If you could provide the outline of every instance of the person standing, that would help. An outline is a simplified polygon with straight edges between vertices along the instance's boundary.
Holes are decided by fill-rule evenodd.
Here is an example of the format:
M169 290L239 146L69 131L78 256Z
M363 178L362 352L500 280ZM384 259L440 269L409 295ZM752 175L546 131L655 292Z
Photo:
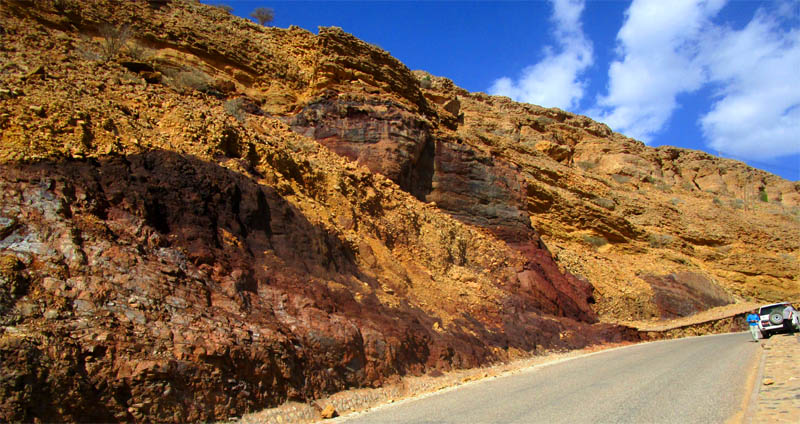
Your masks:
M798 311L790 304L784 308L782 312L784 320L786 323L786 325L790 327L790 332L800 331L800 321L798 315Z
M760 318L756 310L754 310L748 315L746 319L749 325L749 329L752 336L754 342L758 342L758 336L759 330L758 325Z

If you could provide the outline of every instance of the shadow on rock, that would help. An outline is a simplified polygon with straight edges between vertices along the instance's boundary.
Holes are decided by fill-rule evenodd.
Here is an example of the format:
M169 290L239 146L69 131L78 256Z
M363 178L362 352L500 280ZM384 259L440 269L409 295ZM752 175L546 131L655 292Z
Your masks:
M11 222L0 241L3 270L3 329L0 335L0 419L11 421L157 421L174 422L218 420L294 400L308 400L351 387L378 386L391 376L457 367L471 367L504 358L496 352L512 347L528 352L543 348L571 348L622 337L622 333L577 322L541 318L531 306L499 324L466 316L447 329L437 328L437 318L403 300L393 306L383 304L374 293L375 282L361 273L356 263L357 252L337 234L311 222L274 188L259 183L258 174L246 175L200 159L162 150L135 155L2 167L0 216Z

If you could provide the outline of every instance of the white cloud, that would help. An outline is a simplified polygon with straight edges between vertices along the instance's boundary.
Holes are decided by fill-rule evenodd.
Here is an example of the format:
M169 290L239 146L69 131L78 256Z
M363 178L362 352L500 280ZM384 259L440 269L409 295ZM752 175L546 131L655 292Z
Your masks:
M597 107L588 112L597 119L607 123L616 130L647 142L663 127L676 107L678 94L698 90L707 79L700 52L703 29L711 26L709 19L725 4L723 0L698 1L694 0L678 0L667 2L660 0L634 0L626 13L626 19L617 36L620 59L610 64L608 94L599 98Z
M518 81L514 81L508 77L502 77L495 81L489 89L490 94L504 95L518 101L537 104L548 107L558 107L564 109L575 109L584 95L584 82L578 78L593 62L592 43L586 39L581 26L580 18L585 5L583 0L553 0L553 14L550 18L555 25L555 35L558 45L558 49L552 46L544 47L544 57L540 62L524 69Z
M800 67L800 29L782 30L779 22L760 11L745 28L739 31L723 29L709 48L708 64L711 80L719 82L720 86L717 99L710 112L699 120L708 145L714 149L737 157L763 159L800 153L800 80L798 74Z
M699 120L707 145L716 151L741 158L765 159L800 153L800 83L796 74L800 66L800 29L798 25L797 2L770 3L770 14L760 9L745 28L737 30L710 22L725 4L725 0L685 0L665 2L658 0L634 0L626 13L626 19L617 36L619 59L610 64L608 91L588 113L596 119L607 123L616 130L647 142L663 129L673 112L679 105L677 99L680 94L693 92L706 85L717 89L711 110Z

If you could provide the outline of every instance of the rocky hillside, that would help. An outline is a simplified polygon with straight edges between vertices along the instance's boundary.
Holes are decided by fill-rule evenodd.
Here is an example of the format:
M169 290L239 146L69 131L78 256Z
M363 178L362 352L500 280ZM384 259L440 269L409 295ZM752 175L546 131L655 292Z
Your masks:
M468 93L452 85L451 81L417 72L421 81L431 83L425 97L441 104L444 99L457 99L460 106L454 137L511 168L521 182L516 190L518 210L524 210L554 255L560 267L591 282L597 290L595 308L603 318L612 321L653 317L666 318L685 316L707 308L741 300L764 301L800 300L800 182L791 182L732 160L718 158L701 152L669 147L652 148L612 131L604 124L556 109L547 109L477 93Z
M584 117L461 90L446 79L411 71L387 53L332 27L314 34L298 28L266 28L193 1L3 1L0 5L0 416L1 421L213 421L293 400L310 400L348 387L377 386L399 375L474 366L553 349L569 349L607 341L639 340L640 333L616 323L629 319L682 316L739 300L764 301L799 295L800 186L731 161L681 149L649 148Z

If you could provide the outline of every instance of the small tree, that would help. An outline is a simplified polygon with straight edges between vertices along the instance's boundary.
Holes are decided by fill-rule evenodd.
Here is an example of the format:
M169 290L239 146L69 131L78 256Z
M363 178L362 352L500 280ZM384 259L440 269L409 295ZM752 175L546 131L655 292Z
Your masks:
M274 19L274 13L273 9L264 7L260 7L255 9L254 9L250 16L258 21L262 25L266 26L270 24Z
M130 27L126 25L118 27L109 24L105 24L100 27L100 34L103 38L102 47L102 58L106 61L110 61L115 59L119 55L120 51L126 44L131 35Z

